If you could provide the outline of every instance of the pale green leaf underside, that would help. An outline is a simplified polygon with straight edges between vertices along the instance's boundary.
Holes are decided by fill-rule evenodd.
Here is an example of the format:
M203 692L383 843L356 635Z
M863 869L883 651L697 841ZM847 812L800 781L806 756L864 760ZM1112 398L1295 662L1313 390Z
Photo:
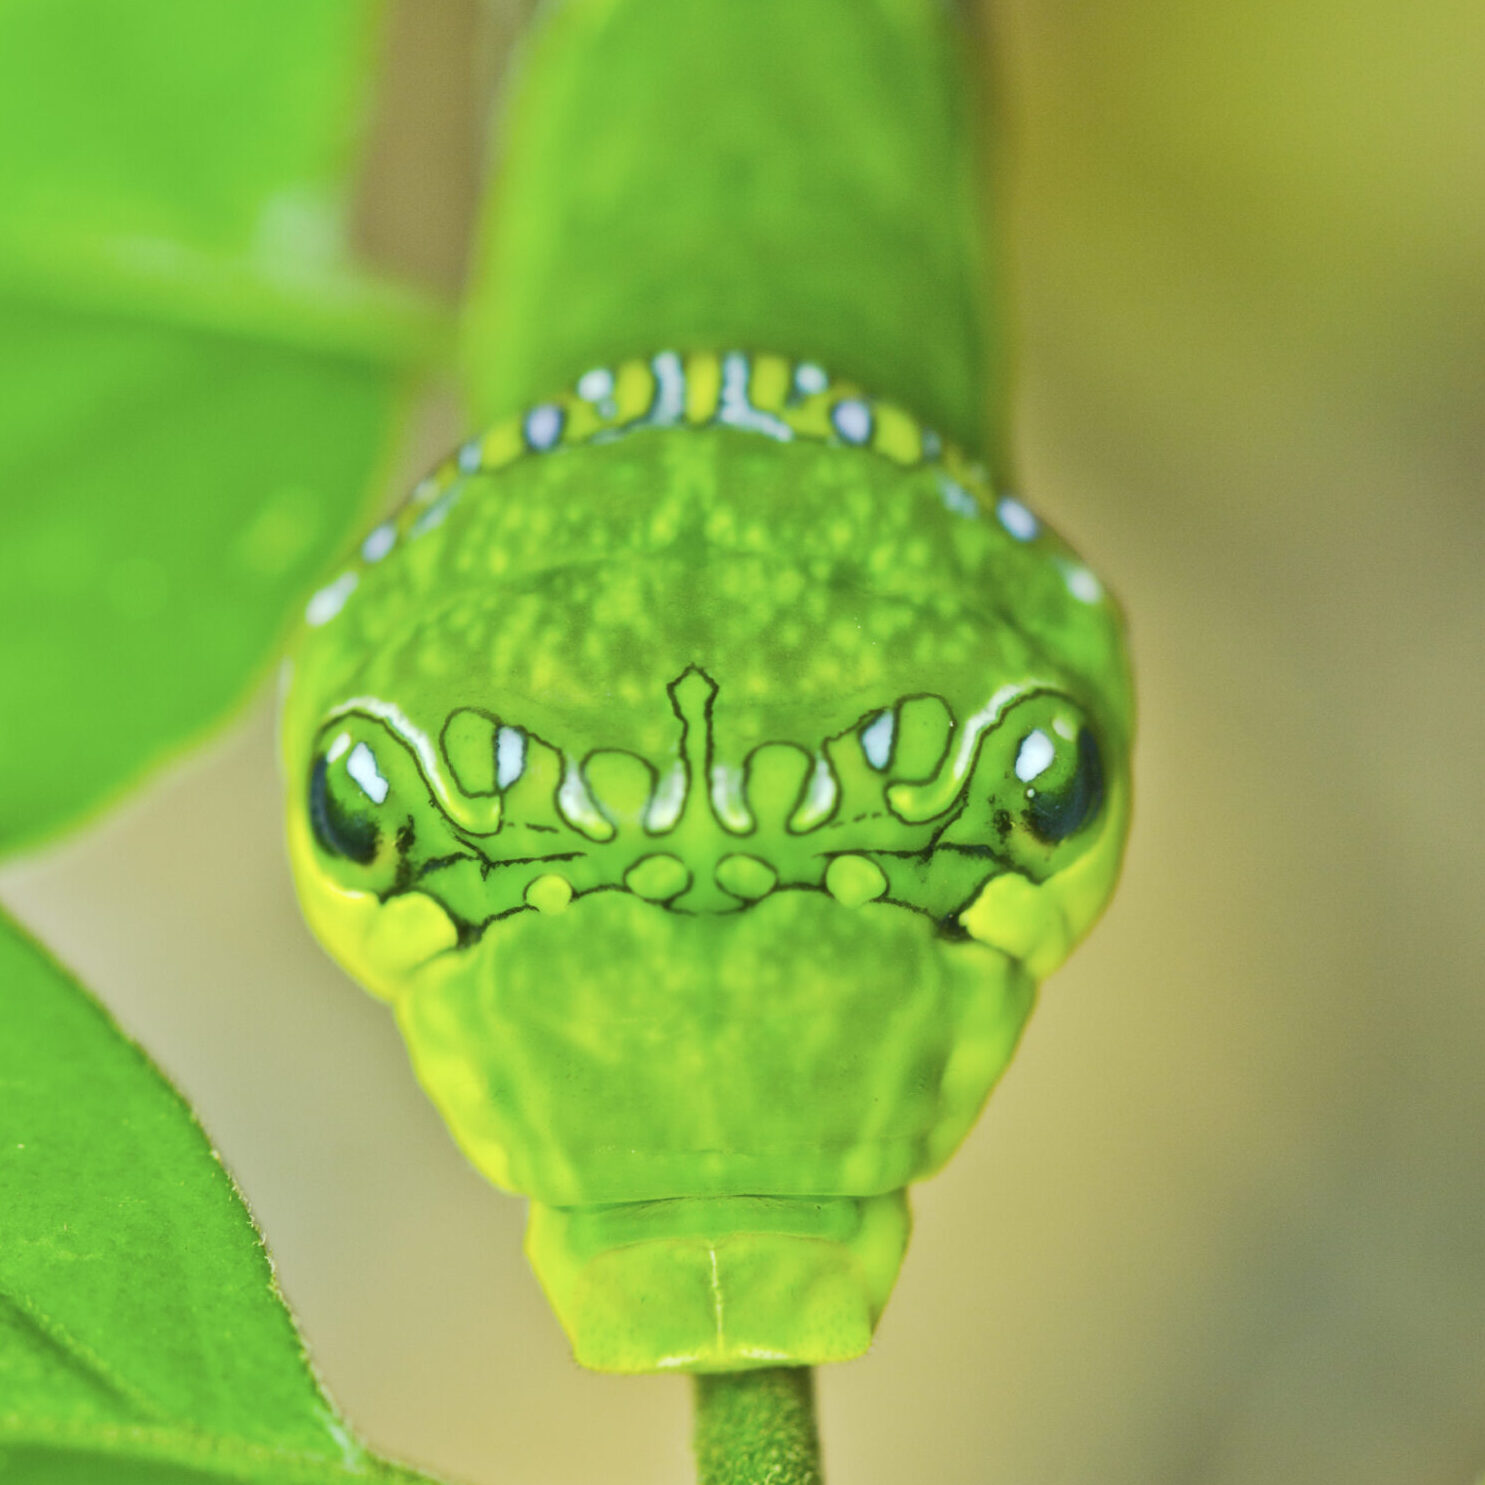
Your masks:
M344 239L345 202L380 10L371 0L266 0L247 8L101 0L15 0L0 16L0 530L0 851L43 836L108 798L219 717L264 669L307 592L360 518L386 445L403 370L436 345L439 316L354 269Z
M273 1285L269 1262L248 1213L184 1102L98 1005L10 921L0 916L0 998L6 1029L0 1049L0 1478L38 1481L408 1481L416 1478L369 1455L350 1435L310 1372L295 1328Z

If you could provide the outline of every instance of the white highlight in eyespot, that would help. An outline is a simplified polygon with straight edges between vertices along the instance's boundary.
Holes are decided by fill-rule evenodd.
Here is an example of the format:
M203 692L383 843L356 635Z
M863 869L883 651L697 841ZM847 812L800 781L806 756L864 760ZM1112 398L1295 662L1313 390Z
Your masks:
M516 781L523 773L525 765L527 740L523 730L515 727L503 726L498 729L496 740L497 787L503 791Z
M1038 729L1029 734L1020 744L1014 766L1015 775L1022 783L1030 783L1042 774L1052 763L1056 754L1055 745L1045 732Z
M739 352L729 352L723 357L720 402L716 418L722 424L771 437L781 442L792 441L794 434L792 428L782 420L753 406L747 396L752 367L747 357Z
M608 368L600 367L584 373L575 385L579 396L591 403L600 403L611 396L615 386L613 374Z
M1019 501L1009 496L1003 496L997 503L997 515L1001 525L1014 539L1023 542L1031 541L1039 534L1040 524L1036 516Z
M862 445L868 442L872 434L873 420L870 407L860 399L850 398L837 403L831 411L831 421L842 440L851 445Z
M980 515L980 508L972 495L953 480L943 477L940 482L940 490L943 503L947 509L967 518L972 518Z
M346 572L330 584L316 592L308 602L305 613L306 622L313 627L319 627L330 621L340 612L358 584L358 575L354 572Z
M794 384L797 391L805 395L812 395L824 391L829 383L827 374L821 366L812 362L805 362L798 365L794 374Z
M980 738L984 731L996 724L1006 707L1021 696L1038 689L1056 689L1054 681L1032 675L1025 682L1008 684L994 692L985 705L954 730L957 746L952 764L952 774L962 779L966 775Z
M328 763L333 764L349 749L351 741L349 733L341 732L332 742L327 752L326 757Z
M364 539L360 549L363 560L369 563L378 562L390 552L396 541L396 527L389 522L375 527Z
M445 813L454 814L458 808L458 798L450 789L441 772L438 753L428 735L412 721L398 706L379 697L363 694L345 700L335 708L326 724L341 717L362 713L383 722L415 752L423 775Z
M481 441L476 438L468 441L460 447L457 457L457 468L465 474L474 474L480 470L482 462L482 452Z
M351 751L346 767L347 773L373 802L379 805L384 802L389 791L389 782L380 774L372 749L364 742L358 742Z
M891 754L895 725L895 713L889 709L881 713L863 729L860 735L861 746L869 764L879 772L887 767Z
M1071 719L1065 716L1058 716L1052 723L1053 730L1062 738L1070 742L1076 742L1078 733L1077 724Z
M1064 579L1069 592L1080 601L1087 604L1097 603L1103 597L1103 588L1097 577L1088 569L1080 565L1069 565L1064 568Z
M530 447L540 452L549 450L557 443L561 435L563 420L562 408L554 404L543 404L528 412L524 424L524 435Z

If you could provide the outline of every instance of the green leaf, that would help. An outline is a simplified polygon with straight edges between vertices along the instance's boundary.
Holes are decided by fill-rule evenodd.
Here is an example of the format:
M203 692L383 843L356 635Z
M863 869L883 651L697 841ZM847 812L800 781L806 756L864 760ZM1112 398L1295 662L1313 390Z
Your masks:
M39 1482L274 1482L411 1481L422 1479L372 1456L352 1437L314 1378L247 1209L182 1099L100 1007L9 920L0 915L0 1000L6 1030L0 1041L0 1478Z
M438 349L443 318L409 295L365 276L352 265L344 228L352 152L374 55L379 7L368 0L260 0L251 7L185 6L165 0L9 0L0 14L0 540L0 850L40 837L101 803L221 716L263 670L309 590L363 515L408 369Z

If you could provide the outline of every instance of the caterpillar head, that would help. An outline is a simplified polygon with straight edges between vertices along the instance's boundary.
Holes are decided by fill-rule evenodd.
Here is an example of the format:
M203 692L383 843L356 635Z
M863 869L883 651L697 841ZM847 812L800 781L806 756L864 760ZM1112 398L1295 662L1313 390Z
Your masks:
M833 441L765 439L704 427L584 442L489 473L470 467L402 518L301 651L284 718L292 857L309 920L351 973L394 1004L419 1074L473 1161L498 1183L534 1197L531 1254L585 1361L621 1369L746 1364L750 1355L819 1361L861 1350L891 1286L907 1231L900 1191L951 1154L1010 1057L1041 976L1058 964L1103 906L1116 874L1128 812L1128 697L1116 616L1068 576L1085 571L1046 533L1016 533L962 470L952 483L932 458L908 465ZM821 1298L822 1312L789 1318L741 1276L729 1287L738 1331L716 1332L711 1263L723 1244L739 1276L763 1264ZM695 1303L656 1307L644 1297L694 1269Z

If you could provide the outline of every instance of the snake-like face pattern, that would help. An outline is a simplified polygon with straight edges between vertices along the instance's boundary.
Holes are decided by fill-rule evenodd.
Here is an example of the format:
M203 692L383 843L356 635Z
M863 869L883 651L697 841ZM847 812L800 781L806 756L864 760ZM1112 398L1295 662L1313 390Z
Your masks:
M563 394L465 445L362 543L358 560L312 599L286 699L284 734L292 863L310 923L351 974L394 1005L419 1075L477 1167L535 1202L528 1248L584 1361L623 1370L822 1361L864 1350L907 1238L902 1188L948 1158L1010 1057L1041 976L1060 962L1112 891L1126 826L1131 702L1118 613L1091 572L1034 515L902 410L777 355L670 353L587 373Z

